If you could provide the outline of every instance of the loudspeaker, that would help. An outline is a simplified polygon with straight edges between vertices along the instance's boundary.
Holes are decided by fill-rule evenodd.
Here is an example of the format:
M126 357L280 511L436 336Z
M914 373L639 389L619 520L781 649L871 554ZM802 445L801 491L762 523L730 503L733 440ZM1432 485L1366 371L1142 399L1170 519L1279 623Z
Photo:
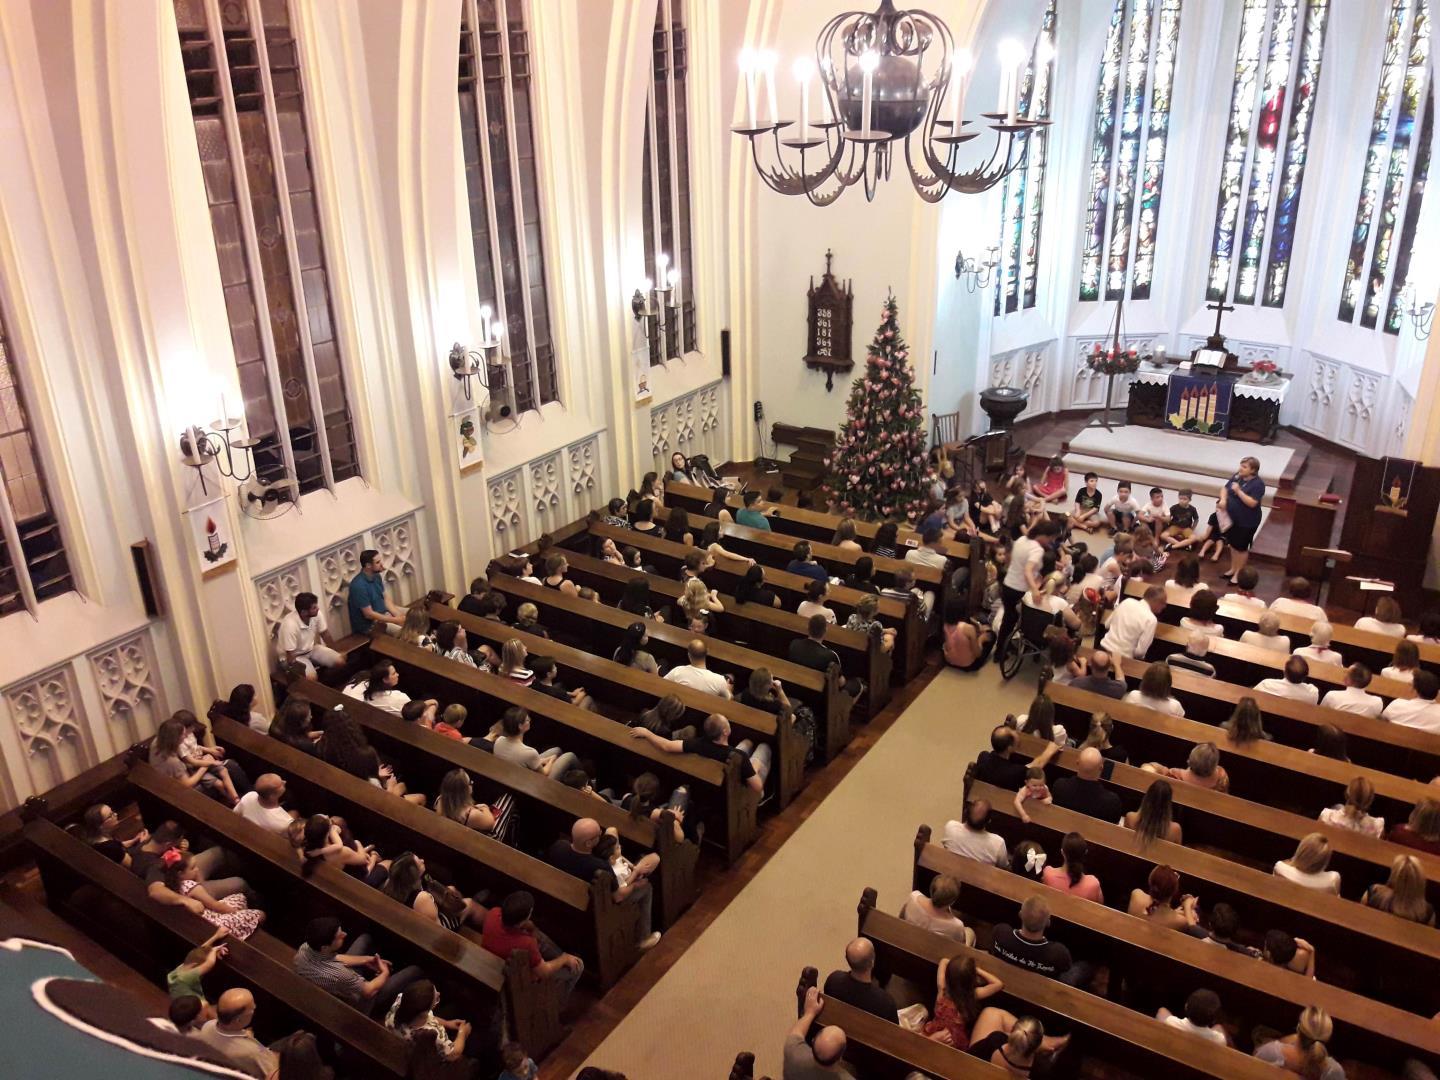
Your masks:
M756 400L753 405L754 419L757 423L764 419L764 409L763 402L759 400Z
M731 375L731 355L730 332L728 328L720 330L720 341L722 368L722 377L727 378Z
M154 564L154 552L147 538L131 544L132 562L140 590L144 609L148 617L159 617L165 614L164 601L157 569Z

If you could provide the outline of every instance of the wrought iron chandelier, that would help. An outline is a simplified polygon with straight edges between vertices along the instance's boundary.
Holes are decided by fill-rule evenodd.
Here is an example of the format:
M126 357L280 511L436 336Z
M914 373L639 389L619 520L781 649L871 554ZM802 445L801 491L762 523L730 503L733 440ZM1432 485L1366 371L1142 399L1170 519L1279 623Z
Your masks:
M996 111L981 114L996 136L989 159L974 169L960 170L960 147L980 135L963 116L966 84L974 63L967 49L956 52L950 30L940 18L921 10L898 11L891 0L882 0L874 12L847 11L828 22L817 37L815 64L801 57L792 69L799 86L799 122L781 118L777 109L774 54L745 50L740 61L748 122L731 130L748 138L755 167L768 187L784 195L803 195L815 206L831 205L846 188L859 184L872 201L881 180L888 180L900 145L915 191L928 202L938 202L948 191L975 195L990 189L1024 163L1029 140L1022 140L1017 154L1016 136L1049 125L1033 106L1030 118L1017 115L1024 48L1011 39L999 45L1001 79ZM823 117L810 122L810 89L818 70ZM1036 79L1048 78L1048 56L1037 56ZM762 164L762 146L772 144L774 165ZM759 118L762 85L766 104L766 123ZM1033 92L1031 102L1046 100L1046 94Z

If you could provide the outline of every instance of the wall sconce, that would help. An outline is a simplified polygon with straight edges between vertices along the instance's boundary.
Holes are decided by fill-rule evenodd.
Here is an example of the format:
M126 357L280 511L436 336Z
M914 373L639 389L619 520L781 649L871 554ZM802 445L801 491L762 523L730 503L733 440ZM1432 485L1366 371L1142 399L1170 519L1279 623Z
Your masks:
M503 361L500 353L502 330L499 320L492 320L489 306L482 306L480 312L482 323L482 339L478 344L477 350L468 350L459 342L455 343L450 350L448 360L454 378L462 383L464 396L467 401L472 400L472 380L478 378L483 388L490 390L490 368L500 366Z
M989 255L984 262L978 262L974 259L966 259L962 251L957 254L955 265L955 277L963 281L968 292L972 293L988 288L995 279L995 270L998 265L998 246L992 246L987 249Z
M1433 302L1417 303L1416 290L1412 284L1408 283L1402 288L1400 297L1403 314L1409 317L1416 340L1428 340L1432 330L1436 306Z
M632 296L631 307L635 322L645 322L647 338L652 341L661 341L665 326L677 319L678 305L672 303L679 280L679 271L669 266L668 256L662 253L657 258L658 280L662 283L658 285L646 278Z
M198 425L188 426L179 438L183 464L196 470L203 493L208 494L204 471L206 465L213 463L221 475L243 483L254 474L253 452L260 442L256 438L232 438L232 434L242 427L241 419L227 417L212 421L210 431Z

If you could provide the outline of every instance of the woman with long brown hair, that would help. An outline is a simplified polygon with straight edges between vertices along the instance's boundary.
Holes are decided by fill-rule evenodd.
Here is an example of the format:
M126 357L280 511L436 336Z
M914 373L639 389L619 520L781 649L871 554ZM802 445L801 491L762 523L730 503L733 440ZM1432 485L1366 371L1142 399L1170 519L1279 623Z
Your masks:
M974 959L966 954L952 958L942 958L937 968L937 991L933 1018L924 1025L921 1032L930 1038L964 1053L970 1047L969 1035L982 1010L981 1002L997 994L1003 987L1002 981L991 973L977 966ZM1015 1019L1010 1015L1010 1027Z
M1120 822L1123 827L1134 830L1142 849L1155 840L1166 840L1177 845L1183 842L1182 826L1173 820L1173 788L1169 781L1162 778L1152 782L1145 792L1138 809L1124 814Z
M1391 913L1400 918L1434 927L1436 919L1434 906L1426 900L1426 880L1418 858L1412 855L1400 855L1393 860L1389 877L1386 883L1373 885L1364 894L1363 901L1367 906Z

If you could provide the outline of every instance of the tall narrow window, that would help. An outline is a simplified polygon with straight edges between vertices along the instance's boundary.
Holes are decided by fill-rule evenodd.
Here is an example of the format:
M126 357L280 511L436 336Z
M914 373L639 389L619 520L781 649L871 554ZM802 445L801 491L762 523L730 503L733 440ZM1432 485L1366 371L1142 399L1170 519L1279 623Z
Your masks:
M4 322L0 317L0 617L27 609L34 615L38 602L75 589L59 525L50 500L30 427L14 356Z
M1101 300L1114 300L1125 296L1127 277L1131 299L1149 299L1153 283L1157 231L1180 22L1181 0L1116 0L1101 63L1091 147L1090 190L1087 206L1087 230L1082 249L1079 300Z
M1330 0L1244 0L1208 279L1207 298L1276 307L1283 305L1315 97L1318 84ZM1284 118L1287 99L1290 103L1289 122Z
M289 478L305 493L360 474L337 337L307 131L302 75L287 0L175 0L174 4L193 117L247 423L259 475L270 481Z
M653 37L653 79L647 107L643 170L644 244L647 275L654 273L658 282L662 258L679 273L675 301L679 308L679 319L667 321L663 357L659 341L650 341L650 364L698 349L690 210L687 81L687 37L684 22L684 0L659 0Z
M1018 135L1022 147L1016 152L1026 154L1025 167L1007 177L1002 193L1002 286L996 290L995 315L1035 307L1036 288L1046 160L1048 152L1048 128L1041 128L1034 132ZM1022 114L1048 120L1054 75L1056 20L1056 0L1050 0L1022 83L1020 107Z
M1385 307L1384 332L1399 333L1402 319L1400 296L1408 282L1410 257L1430 162L1430 143L1433 130L1433 90L1429 81L1430 19L1428 0L1391 0L1388 11L1387 31L1369 143L1341 293L1338 316L1341 321L1354 322L1358 313L1361 325L1373 329L1380 320L1382 302Z
M472 242L480 302L494 309L505 331L504 351L509 355L516 410L520 413L559 399L558 378L549 310L532 105L532 76L523 0L462 0L458 81L464 166L470 210ZM492 383L492 395L505 389Z

